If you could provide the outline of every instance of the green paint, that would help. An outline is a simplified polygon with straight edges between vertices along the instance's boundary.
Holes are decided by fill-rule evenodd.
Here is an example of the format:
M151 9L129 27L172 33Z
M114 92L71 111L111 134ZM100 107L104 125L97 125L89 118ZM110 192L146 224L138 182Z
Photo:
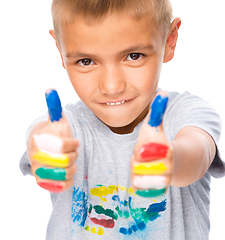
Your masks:
M90 204L89 211L90 214L92 210L92 204Z
M56 168L52 169L48 168L40 168L38 169L37 169L35 173L36 173L36 175L42 179L61 180L66 180L66 172L64 168Z
M130 208L130 213L133 219L140 219L138 218L143 217L143 215L145 212L146 208Z
M157 197L165 193L166 191L166 189L155 190L149 189L151 190L137 190L136 194L142 197Z
M121 211L118 206L114 209L118 212L118 213L121 218L123 218L128 219L130 216L129 211Z
M118 219L118 215L113 211L110 209L105 209L101 206L98 205L94 206L95 212L98 214L105 214L105 215L110 217L116 220Z

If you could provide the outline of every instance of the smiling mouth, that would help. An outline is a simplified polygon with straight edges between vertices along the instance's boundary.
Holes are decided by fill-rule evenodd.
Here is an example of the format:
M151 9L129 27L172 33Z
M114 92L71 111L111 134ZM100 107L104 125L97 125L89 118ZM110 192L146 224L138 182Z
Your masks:
M116 106L124 104L126 102L128 102L134 99L135 97L134 98L126 100L117 101L105 102L106 105L111 106Z
M124 104L125 102L126 101L120 101L122 102L117 102L105 103L109 106L112 106Z

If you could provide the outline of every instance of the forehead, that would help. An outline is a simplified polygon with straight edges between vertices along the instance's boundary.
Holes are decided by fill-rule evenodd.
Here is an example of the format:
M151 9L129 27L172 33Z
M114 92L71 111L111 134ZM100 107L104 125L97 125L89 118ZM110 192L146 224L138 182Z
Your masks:
M100 22L92 24L88 24L80 18L76 19L72 24L64 25L59 27L59 34L58 38L60 43L59 44L64 52L65 53L71 52L76 48L80 48L84 47L88 51L93 48L100 51L107 49L107 51L115 49L121 50L121 48L125 47L129 47L129 45L145 45L150 44L155 45L162 40L162 28L157 27L153 19L149 16L145 16L139 19L132 19L131 17L127 16L109 15Z

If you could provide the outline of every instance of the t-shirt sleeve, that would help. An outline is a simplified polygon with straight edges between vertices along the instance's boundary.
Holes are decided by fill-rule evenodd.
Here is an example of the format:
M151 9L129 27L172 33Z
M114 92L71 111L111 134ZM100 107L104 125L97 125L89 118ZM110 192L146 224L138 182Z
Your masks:
M218 114L212 106L207 102L198 97L187 92L181 94L169 93L169 101L167 109L164 118L164 128L165 132L171 141L173 140L179 131L183 128L188 126L197 127L207 132L211 136L215 143L216 147L216 154L214 160L208 170L209 173L214 177L223 177L225 174L225 164L222 160L220 156L218 145L221 131L221 120Z

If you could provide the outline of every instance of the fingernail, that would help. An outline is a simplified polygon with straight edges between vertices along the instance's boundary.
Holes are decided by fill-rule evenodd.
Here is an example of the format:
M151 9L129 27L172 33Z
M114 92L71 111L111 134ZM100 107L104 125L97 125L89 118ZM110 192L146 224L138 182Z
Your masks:
M38 182L38 185L42 188L54 193L58 193L63 191L63 185L61 183L51 182Z
M145 190L154 189L158 190L166 188L166 177L162 176L147 176L143 175L145 176L135 176L133 181L133 185L137 188Z
M62 153L61 149L63 144L63 141L59 138L53 135L49 134L42 133L42 134L35 135L33 136L36 146L41 150L48 151L60 154L61 153Z
M35 174L42 179L60 180L64 181L65 179L66 181L66 172L64 168L56 168L52 169L46 168L40 168L36 170Z
M165 193L166 191L165 187L164 189L156 190L152 189L148 190L137 190L136 194L142 197L147 197L145 198L150 197L157 197Z
M140 148L139 152L141 160L153 160L163 158L165 158L167 154L168 150L168 146L162 144L154 143L149 143L144 145Z
M67 154L57 154L51 153L53 154L48 154L44 152L43 152L38 149L37 153L33 155L33 159L37 160L39 163L47 165L54 167L56 167L63 168L68 167L69 159Z
M50 119L52 122L57 121L59 121L62 117L62 110L61 103L60 99L56 90L51 89L46 93L45 94L47 104L49 112Z
M155 99L151 107L151 113L150 118L148 124L153 127L157 127L161 124L163 117L164 112L165 112L168 100L168 97L163 97L165 96L158 95Z
M163 164L165 163L158 163L152 162L148 163L143 163L134 165L133 173L139 175L160 175L164 174L167 169L167 167Z

